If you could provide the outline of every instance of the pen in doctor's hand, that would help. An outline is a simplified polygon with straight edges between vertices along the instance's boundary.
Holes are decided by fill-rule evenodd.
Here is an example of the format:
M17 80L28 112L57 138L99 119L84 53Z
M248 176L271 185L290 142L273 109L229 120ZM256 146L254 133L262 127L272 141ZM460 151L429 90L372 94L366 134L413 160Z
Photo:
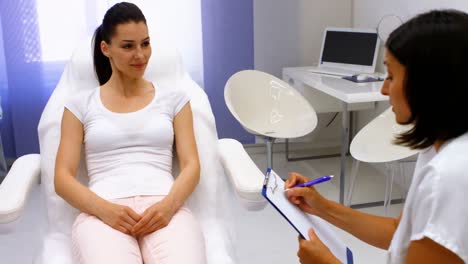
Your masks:
M331 180L334 176L335 175L327 175L307 182L296 185L290 188L285 189L284 191L287 192L289 189L294 188L303 187L307 187L320 183Z

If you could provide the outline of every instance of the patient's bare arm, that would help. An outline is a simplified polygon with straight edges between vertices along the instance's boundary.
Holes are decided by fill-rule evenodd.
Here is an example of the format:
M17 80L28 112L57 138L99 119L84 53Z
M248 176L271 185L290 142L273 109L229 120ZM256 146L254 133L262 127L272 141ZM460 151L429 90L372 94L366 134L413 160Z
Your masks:
M193 191L198 183L200 178L200 166L197 147L194 135L193 126L193 119L190 105L188 102L176 116L174 120L174 129L177 155L179 160L180 168L180 172L168 196L174 203L177 208L181 207L185 201Z

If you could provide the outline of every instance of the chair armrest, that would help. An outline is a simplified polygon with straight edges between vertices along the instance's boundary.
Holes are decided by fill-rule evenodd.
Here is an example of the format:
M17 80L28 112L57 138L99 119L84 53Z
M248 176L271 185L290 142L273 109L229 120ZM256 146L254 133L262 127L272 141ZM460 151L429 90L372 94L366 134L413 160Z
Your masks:
M28 154L30 155L25 155L17 159L13 164L10 170L4 179L0 186L0 224L12 222L21 216L26 201L31 191L33 185L39 183L40 175L40 154Z
M254 163L244 149L241 143L233 139L220 139L218 142L218 147L222 163L226 174L229 178L242 205L249 210L261 210L266 206L267 202L261 193L264 179L264 175Z

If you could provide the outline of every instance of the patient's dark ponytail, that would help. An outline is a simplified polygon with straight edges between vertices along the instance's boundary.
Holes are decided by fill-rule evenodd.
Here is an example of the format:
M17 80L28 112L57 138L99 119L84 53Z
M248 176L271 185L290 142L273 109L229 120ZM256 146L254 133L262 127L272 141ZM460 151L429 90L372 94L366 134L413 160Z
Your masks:
M124 2L113 5L105 14L102 24L95 30L93 40L94 51L93 56L94 66L100 85L105 84L110 78L112 74L112 70L109 58L103 54L100 46L102 41L104 41L108 44L111 44L111 38L115 33L116 27L120 24L132 22L138 23L143 21L146 25L146 20L142 12L135 4Z
M111 67L109 58L102 53L101 47L100 45L102 41L103 40L101 30L102 32L102 25L95 30L95 31L93 39L94 47L94 59L93 57L94 63L95 71L97 75L100 86L107 82L110 78L112 74L112 69Z

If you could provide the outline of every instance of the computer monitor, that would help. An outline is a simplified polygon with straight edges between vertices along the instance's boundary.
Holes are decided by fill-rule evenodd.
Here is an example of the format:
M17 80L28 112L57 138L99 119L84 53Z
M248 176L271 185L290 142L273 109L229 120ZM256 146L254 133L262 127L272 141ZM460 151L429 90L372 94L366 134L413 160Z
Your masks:
M329 27L325 29L323 40L319 66L347 69L357 72L369 73L373 73L375 69L380 41L376 30L370 29L340 28Z

